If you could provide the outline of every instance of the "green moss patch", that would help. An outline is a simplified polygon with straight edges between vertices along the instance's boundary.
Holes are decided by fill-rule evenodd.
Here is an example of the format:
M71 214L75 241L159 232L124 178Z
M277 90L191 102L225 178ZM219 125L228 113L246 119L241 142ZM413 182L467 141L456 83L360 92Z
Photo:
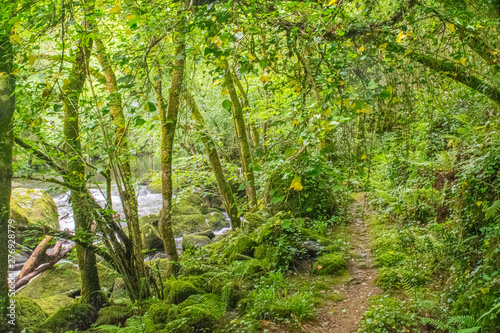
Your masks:
M39 305L34 301L28 298L24 297L15 297L15 303L16 319L18 326L21 331L29 328L33 328L43 322L47 319L47 315Z
M329 254L325 254L317 259L313 266L313 270L315 274L322 275L326 275L337 274L346 268L347 264L344 255L340 253L333 253Z
M84 331L90 328L93 323L97 320L97 311L91 305L83 303L77 303L67 307L61 308L53 315L46 320L40 327L43 332L59 333L63 333L67 331L74 330Z

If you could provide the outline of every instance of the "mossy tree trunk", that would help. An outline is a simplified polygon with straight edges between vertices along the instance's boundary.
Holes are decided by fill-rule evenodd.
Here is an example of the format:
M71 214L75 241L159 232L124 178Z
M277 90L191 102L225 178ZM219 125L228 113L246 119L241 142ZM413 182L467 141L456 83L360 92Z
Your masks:
M186 100L191 109L193 118L195 120L197 129L200 134L201 140L205 147L213 172L215 176L221 197L231 222L232 229L240 228L241 222L238 216L238 209L235 202L232 190L224 175L217 148L213 140L207 132L204 119L193 97L190 92L186 90L185 95Z
M141 233L139 225L138 206L137 198L133 184L130 162L130 157L128 153L127 122L123 113L122 98L118 90L117 80L104 44L101 39L96 39L97 58L104 72L106 83L106 87L109 94L111 115L115 129L114 131L115 141L113 145L115 149L110 157L110 163L113 168L116 180L118 184L118 188L128 226L130 237L133 241L137 260L137 266L141 271L141 275L144 275L144 263L143 259Z
M255 122L255 121L250 120L250 124L249 124L252 142L255 149L255 151L259 152L260 150L260 141L259 128ZM234 78L234 81L238 90L241 94L244 108L248 115L250 112L250 106L248 98L245 90L238 77L235 74Z
M173 269L174 274L177 273L178 267L178 256L173 231L171 210L172 210L173 189L172 176L172 164L173 146L175 138L175 132L177 123L181 92L183 83L185 64L185 34L184 27L186 23L184 16L179 20L176 33L174 37L176 42L175 57L174 66L169 94L167 109L165 111L165 104L162 93L161 76L156 82L155 89L157 96L159 113L161 124L161 157L162 179L162 208L159 223L159 231L164 244L165 251L169 259L174 262Z
M7 332L12 328L8 321L7 313L10 302L9 300L8 269L9 248L8 245L10 203L12 171L12 161L13 139L12 119L15 108L15 99L14 95L15 83L15 77L11 74L13 63L13 50L9 38L9 28L0 32L0 312L0 332Z
M252 157L247 137L244 115L243 110L236 91L232 72L229 68L229 64L226 62L225 84L231 99L233 112L238 139L240 146L240 151L242 163L242 167L247 184L246 185L246 192L249 200L249 204L251 208L257 207L257 198L254 173L252 166Z
M91 227L93 221L89 205L84 194L86 190L85 169L82 155L78 108L80 96L86 80L87 68L93 41L88 33L82 33L75 54L75 60L68 78L68 82L63 87L62 97L64 109L63 130L65 141L65 150L67 161L67 171L66 180L71 186L71 203L74 214L75 228L76 233L86 242L91 242L92 236ZM77 243L76 248L79 268L81 273L82 288L81 293L82 299L98 309L107 302L101 291L100 283L97 271L95 254ZM85 16L93 15L93 7L85 5ZM90 24L87 16L84 25L88 32Z

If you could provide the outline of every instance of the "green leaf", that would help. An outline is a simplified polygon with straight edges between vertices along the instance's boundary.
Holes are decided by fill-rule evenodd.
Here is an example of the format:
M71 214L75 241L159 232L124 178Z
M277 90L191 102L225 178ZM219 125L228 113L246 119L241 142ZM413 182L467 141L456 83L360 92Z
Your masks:
M154 103L150 102L148 102L145 106L146 111L153 112L157 110L157 109Z
M137 126L141 126L147 122L143 119L139 117L139 118L136 119L135 124Z
M230 100L227 99L222 102L222 107L228 111L231 111L232 103Z

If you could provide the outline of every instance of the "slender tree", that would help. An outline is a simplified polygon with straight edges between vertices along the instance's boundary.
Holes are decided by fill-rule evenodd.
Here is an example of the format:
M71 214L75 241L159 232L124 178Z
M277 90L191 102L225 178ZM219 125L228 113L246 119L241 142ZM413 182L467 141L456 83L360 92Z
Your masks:
M196 126L206 150L218 187L222 200L226 208L226 210L231 221L231 225L233 229L240 228L241 222L238 216L238 209L235 202L232 190L225 177L223 171L216 145L206 129L204 118L199 109L194 98L189 91L185 90L185 95L186 103L190 106L193 118L195 120Z

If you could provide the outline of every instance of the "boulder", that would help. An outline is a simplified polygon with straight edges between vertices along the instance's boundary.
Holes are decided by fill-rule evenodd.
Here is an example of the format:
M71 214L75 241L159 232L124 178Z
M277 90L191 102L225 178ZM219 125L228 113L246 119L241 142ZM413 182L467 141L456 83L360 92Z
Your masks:
M203 247L211 243L211 241L209 237L200 235L190 234L192 235L187 235L183 237L182 244L182 249L186 249L190 247L199 247L197 248Z
M39 305L34 301L28 298L24 297L15 297L15 304L16 320L20 331L26 330L27 331L31 328L33 328L39 324L47 319L47 315Z
M150 215L146 215L139 218L139 223L140 227L147 225L158 226L159 218L159 214L148 214Z
M124 298L128 298L128 292L126 288L124 280L120 277L115 280L113 288L110 299L114 301Z
M97 326L102 325L106 325L123 326L128 318L131 316L131 310L128 306L116 305L112 305L112 306L101 308L98 313L98 318L95 324Z
M319 243L314 241L308 240L309 241L305 241L302 243L302 247L306 250L307 254L307 256L314 258L316 258L321 249L321 247Z
M160 236L158 228L150 224L145 224L141 227L141 231L142 245L144 250L153 251L164 251L164 245L162 240Z
M66 294L59 294L53 296L40 299L34 299L33 301L37 303L42 309L46 313L50 316L57 312L60 308L68 306L76 302L74 298L70 297Z
M40 327L43 332L60 333L76 330L80 331L84 331L90 328L93 323L97 320L97 312L95 308L88 304L84 303L76 303L67 307L61 308L53 315L46 320Z
M224 214L220 212L211 212L206 215L207 220L209 225L212 230L220 230L224 228L230 227L230 223Z
M261 225L265 223L266 220L259 214L257 213L246 213L243 218L243 227L246 232L251 232L253 231Z
M313 272L318 275L325 275L338 274L346 268L347 264L345 257L342 253L331 253L323 255L317 259L313 266Z
M162 189L162 186L161 177L157 175L153 177L147 186L147 188L150 192L155 193L161 193Z
M39 189L17 188L12 190L10 208L10 218L16 222L16 242L22 244L24 237L19 227L27 227L31 225L46 226L52 229L59 230L59 220L57 207L51 196L46 192Z
M174 206L173 213L181 215L186 215L194 209L196 211L190 214L198 214L196 213L207 214L209 211L209 207L205 203L203 199L198 195L194 194L190 194L180 200L178 204Z
M115 281L120 275L114 270L110 268L102 263L98 263L97 266L99 278L100 280L101 288L107 291L111 291L113 287Z
M207 223L204 215L200 214L193 214L191 215L176 215L172 217L173 223L174 235L179 236L194 233L200 232L205 230L209 227Z
M62 264L57 264L52 268L43 272L38 276L30 281L30 283L16 293L17 295L34 299L41 299L60 294L68 294L73 293L81 288L81 280L80 273L77 267L71 263L60 263Z
M196 235L203 236L205 236L211 239L211 240L215 238L215 235L213 231L209 229L207 230L206 230L202 232L197 233Z

